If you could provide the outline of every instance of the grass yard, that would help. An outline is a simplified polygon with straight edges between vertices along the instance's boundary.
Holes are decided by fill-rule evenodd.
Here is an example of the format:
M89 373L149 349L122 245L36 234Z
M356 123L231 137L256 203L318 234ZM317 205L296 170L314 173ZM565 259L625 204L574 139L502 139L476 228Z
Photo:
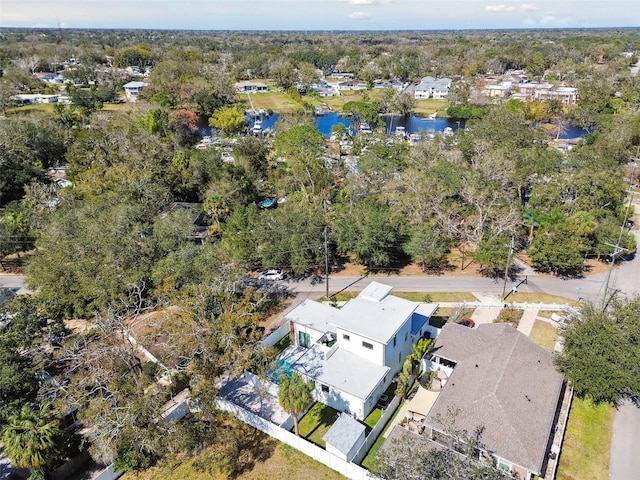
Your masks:
M536 344L552 350L554 349L557 336L557 328L553 325L545 321L539 320L535 320L531 332L529 336Z
M394 292L393 295L412 301L421 302L474 302L478 300L472 293L468 292Z
M301 437L325 449L325 443L322 438L335 422L339 413L338 411L321 403L316 402L303 418L299 421L299 433Z
M264 437L265 454L260 458L249 458L244 471L235 480L278 480L285 478L300 480L345 480L343 476L300 452L261 433L257 434ZM215 461L208 448L196 456L178 461L164 462L143 472L125 474L121 480L176 480L181 479L198 480L224 479L228 477L215 474L207 469L208 464Z
M385 441L384 434L393 424L394 419L395 419L401 410L402 406L402 402L401 402L391 418L387 424L387 425L365 457L361 463L361 467L371 470L375 463L375 459L377 452L381 447Z
M509 295L508 300L509 302L526 303L540 303L553 304L551 303L567 304L573 306L581 306L580 302L564 297L550 294L540 293L519 292L514 294Z
M260 93L251 95L251 100L255 109L263 109L279 113L290 113L302 110L302 107L284 92L269 92L267 93ZM246 94L238 94L237 97L246 109L250 109L250 103Z
M557 480L608 480L610 450L615 409L608 404L594 405L591 401L574 398L569 417L567 428L559 462Z
M374 408L370 414L369 414L365 420L365 424L369 427L371 428L367 430L373 429L380 419L382 415L382 410L379 408ZM368 436L368 431L367 434Z
M415 115L429 115L438 112L440 116L444 116L447 107L447 103L445 100L423 99L416 100L416 105L413 111Z

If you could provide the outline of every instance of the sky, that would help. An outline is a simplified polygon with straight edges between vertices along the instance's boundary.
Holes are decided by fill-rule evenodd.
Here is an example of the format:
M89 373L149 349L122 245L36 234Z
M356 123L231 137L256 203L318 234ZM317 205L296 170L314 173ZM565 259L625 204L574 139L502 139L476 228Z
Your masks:
M640 27L640 2L636 0L531 0L526 2L505 0L81 0L0 0L0 27L185 29L194 30L432 30L469 29Z

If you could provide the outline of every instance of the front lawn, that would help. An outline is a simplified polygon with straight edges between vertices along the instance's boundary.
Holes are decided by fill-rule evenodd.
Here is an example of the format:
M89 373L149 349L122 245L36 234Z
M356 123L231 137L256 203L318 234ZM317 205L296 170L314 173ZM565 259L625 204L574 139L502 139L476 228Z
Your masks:
M467 292L394 292L394 295L398 297L417 302L425 302L429 303L434 302L456 302L460 303L465 302L475 302L479 300L471 293Z
M576 397L573 401L559 461L557 480L608 480L609 458L615 409L607 404L594 405L590 400L582 400Z
M552 350L554 349L557 337L557 328L548 322L540 320L535 320L531 332L529 336L536 344Z
M338 411L319 402L316 402L307 413L299 422L299 433L301 437L325 449L325 444L323 437L335 422L339 414Z
M508 295L508 302L525 303L538 303L551 304L555 303L560 304L567 304L573 306L580 306L580 302L565 297L542 293L518 292L517 293Z

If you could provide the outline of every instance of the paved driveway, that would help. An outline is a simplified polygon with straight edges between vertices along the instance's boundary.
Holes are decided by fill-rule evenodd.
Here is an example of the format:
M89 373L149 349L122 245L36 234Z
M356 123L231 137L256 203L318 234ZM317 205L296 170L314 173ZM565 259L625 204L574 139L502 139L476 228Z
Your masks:
M616 412L614 423L611 450L609 480L635 480L639 478L640 472L640 455L638 455L638 446L640 446L640 408L635 406L630 402L625 402Z

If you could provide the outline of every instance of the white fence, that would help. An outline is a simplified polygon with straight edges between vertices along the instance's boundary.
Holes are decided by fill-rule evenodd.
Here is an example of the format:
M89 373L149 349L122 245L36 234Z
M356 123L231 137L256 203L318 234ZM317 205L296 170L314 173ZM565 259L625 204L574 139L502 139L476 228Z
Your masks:
M521 302L499 301L498 300L491 302L483 302L479 301L471 302L438 302L440 307L457 308L457 307L468 308L499 308L528 309L536 309L548 311L557 311L569 313L576 313L578 309L568 304L562 304L556 303L552 304L548 303Z
M122 476L124 472L119 472L115 471L113 465L110 465L102 471L99 475L93 478L93 480L116 480L121 476Z
M264 339L259 344L264 347L273 346L284 337L289 334L290 330L290 321L287 321L277 329L271 333L270 333L268 337Z
M217 402L218 407L233 414L242 421L292 447L350 479L355 480L368 480L377 479L369 471L354 463L349 462L334 455L328 452L322 448L294 434L289 431L277 426L240 406L229 401L218 397Z
M376 441L394 414L402 399L398 396L394 396L393 400L387 406L378 422L366 438L364 443L354 457L352 462L361 463Z

